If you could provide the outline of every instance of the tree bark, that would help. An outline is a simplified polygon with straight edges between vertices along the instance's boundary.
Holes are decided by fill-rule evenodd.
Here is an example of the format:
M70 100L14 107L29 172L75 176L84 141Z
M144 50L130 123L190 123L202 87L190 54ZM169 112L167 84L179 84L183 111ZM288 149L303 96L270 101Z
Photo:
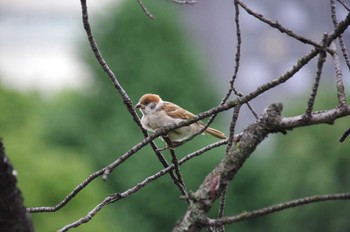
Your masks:
M0 139L0 231L9 232L33 232L34 230L32 222L30 216L27 211L23 204L23 199L20 190L16 186L17 179L16 178L15 171L12 166L8 158L6 157L3 144Z

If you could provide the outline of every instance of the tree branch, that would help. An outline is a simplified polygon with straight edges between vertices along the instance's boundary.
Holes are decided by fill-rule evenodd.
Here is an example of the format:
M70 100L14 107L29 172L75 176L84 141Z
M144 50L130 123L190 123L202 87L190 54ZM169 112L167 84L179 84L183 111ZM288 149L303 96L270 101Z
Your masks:
M350 193L341 193L339 194L335 194L319 195L311 196L286 202L274 205L260 209L248 212L243 212L240 214L235 216L227 217L216 219L208 219L202 222L203 224L213 226L220 226L249 219L267 215L281 211L287 209L304 205L314 203L325 201L336 200L350 200Z
M127 197L137 192L146 186L153 181L156 180L167 173L175 169L175 165L171 163L171 165L167 167L153 175L148 177L133 187L121 193L114 193L107 197L95 207L85 216L74 222L63 227L59 232L63 232L67 231L72 228L77 227L83 224L88 222L103 208L109 204L118 201ZM187 155L178 162L179 165L181 165L189 160L202 154L214 148L218 147L227 143L227 141L221 141L214 143L203 148L197 151Z
M222 160L219 165L214 168L205 179L197 191L192 194L192 203L189 207L182 220L177 224L173 230L173 232L182 232L186 231L193 232L201 231L203 226L202 221L206 220L207 214L212 207L214 202L219 198L226 187L228 183L230 183L238 171L257 146L266 138L269 133L277 132L277 126L280 122L281 118L282 104L273 104L267 108L265 112L261 115L258 121L252 124L245 129L240 139L236 144Z
M306 119L311 117L311 115L315 101L317 93L319 87L319 83L321 78L322 73L323 65L326 60L326 58L327 52L326 54L327 38L328 38L327 33L325 33L323 39L322 43L323 45L323 50L321 51L320 52L318 61L317 66L317 68L315 80L312 90L312 92L309 98L306 111L305 114Z

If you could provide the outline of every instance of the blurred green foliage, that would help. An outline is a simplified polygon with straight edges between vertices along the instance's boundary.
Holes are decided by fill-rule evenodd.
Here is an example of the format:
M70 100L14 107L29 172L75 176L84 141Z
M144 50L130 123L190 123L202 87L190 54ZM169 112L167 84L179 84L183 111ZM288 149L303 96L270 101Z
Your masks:
M25 95L12 91L0 87L0 104L1 108L0 121L0 129L7 155L10 159L18 174L18 185L22 192L27 207L38 206L52 206L56 204L76 186L95 170L90 160L81 158L75 150L63 146L59 147L50 145L45 142L42 136L42 132L46 130L45 124L43 124L46 106L37 95L33 94ZM56 231L59 227L78 219L91 209L96 204L101 201L108 192L101 181L97 181L93 186L82 192L79 198L77 198L60 211L53 213L37 213L32 215L33 220L36 231ZM83 226L76 231L92 232L101 230L104 231L109 231L113 228L106 210L96 219L94 223L88 226Z
M27 206L55 205L92 172L105 166L128 150L142 139L140 131L125 108L111 81L103 71L84 42L81 46L82 55L95 75L92 84L81 92L64 92L49 102L43 102L36 94L24 95L0 88L0 129L7 152L18 172L19 185L22 190ZM129 1L110 9L93 27L99 47L106 60L134 102L145 92L157 93L166 100L173 101L195 113L208 109L219 102L219 98L213 91L199 54L176 22L176 5L153 1L144 1L150 11L156 16L157 20L149 20L135 2ZM227 201L226 214L230 215L309 195L347 191L350 175L348 167L349 159L349 140L342 144L336 141L348 125L345 117L332 126L324 125L296 129L285 136L280 134L272 135L250 158L230 186ZM90 222L73 231L170 231L176 221L182 217L186 209L185 201L179 199L180 193L168 175L164 176L128 198L107 206ZM32 214L37 231L52 231L81 217L111 193L124 191L161 169L161 165L150 148L146 147L115 170L108 181L96 180L65 207L56 213ZM350 206L348 202L328 202L290 209L276 214L228 226L226 231L349 231L350 227L347 217ZM224 148L220 148L188 162L181 167L188 189L195 190L209 171L217 164L224 154ZM209 136L201 136L176 150L179 157L217 140ZM298 105L299 99L293 99L284 114L291 115L304 109L305 105ZM327 95L317 101L320 109L335 106L334 102ZM221 121L219 116L213 126L226 132L217 122ZM165 146L163 142L158 140L159 147ZM169 153L165 152L166 158L170 161ZM216 213L212 212L210 217L216 217Z

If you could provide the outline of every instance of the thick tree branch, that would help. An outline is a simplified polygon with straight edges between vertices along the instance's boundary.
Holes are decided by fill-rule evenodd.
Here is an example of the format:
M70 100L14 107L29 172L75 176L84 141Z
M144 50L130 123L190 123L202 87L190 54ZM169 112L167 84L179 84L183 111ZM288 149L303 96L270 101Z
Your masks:
M238 171L246 160L260 143L266 138L269 133L277 132L277 125L280 123L281 119L282 104L273 104L263 113L257 122L252 124L245 129L240 139L236 144L222 160L218 166L207 176L197 191L191 195L192 201L183 219L177 224L173 230L173 232L185 232L183 231L194 232L201 231L203 225L202 221L206 220L207 214L212 207L214 202L218 199L226 188L227 184L230 183Z
M310 120L304 120L304 115L293 117L284 118L281 116L282 106L281 104L273 104L262 114L257 122L250 125L244 130L238 142L231 149L221 162L205 179L197 191L191 195L192 201L183 219L177 224L173 230L173 232L192 232L201 231L202 226L206 226L202 222L207 220L207 214L215 202L225 189L227 184L231 182L235 175L247 159L259 144L271 133L281 132L299 127L323 123L333 123L336 119L350 114L350 108L338 108L311 114Z

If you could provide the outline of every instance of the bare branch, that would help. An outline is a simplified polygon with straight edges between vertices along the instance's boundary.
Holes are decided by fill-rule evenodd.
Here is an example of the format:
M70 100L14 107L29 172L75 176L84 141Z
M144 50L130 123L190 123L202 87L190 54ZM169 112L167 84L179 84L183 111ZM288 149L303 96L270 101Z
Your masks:
M342 35L339 35L339 43L341 47L342 53L346 63L349 70L350 72L350 63L349 54L346 48L343 37ZM335 28L338 26L338 21L336 15L336 9L335 2L334 0L330 0L331 10L331 16L333 24ZM337 1L340 2L349 12L349 8L346 8L346 6L344 2L339 0Z
M184 4L193 5L198 2L195 0L171 0L172 2L182 5Z
M266 18L262 15L256 12L255 12L249 8L243 3L239 0L237 0L238 4L249 14L255 17L261 21L269 25L274 28L278 29L281 33L284 33L293 38L303 43L311 45L315 47L315 48L322 49L322 46L315 42L309 39L302 36L296 34L291 30L283 26L278 22L276 21L272 21ZM330 50L326 50L331 53L333 52Z
M238 105L234 107L234 111L233 112L231 121L230 126L230 132L227 146L226 151L226 153L228 153L232 146L235 141L235 129L238 118L239 113L240 111L241 105Z
M92 174L80 184L58 204L52 207L37 207L27 208L27 211L31 213L46 212L55 212L57 211L64 206L71 200L83 189L91 182L98 177L104 174L105 170L105 168L102 169ZM191 159L195 157L199 156L208 151L220 146L227 144L227 140L223 140L209 145L205 147L187 155L178 162L180 166L181 165ZM164 169L164 174L173 170L174 166L170 165Z
M334 52L332 56L334 63L336 75L336 83L337 91L339 106L342 107L346 107L345 90L343 80L342 69L341 71L340 62L336 51L336 47L334 43L332 43L332 47L335 52Z
M325 33L322 42L323 46L323 50L321 51L320 52L318 61L317 66L317 70L314 84L312 90L312 92L309 98L306 111L305 113L305 117L306 119L311 117L311 115L315 101L321 77L323 66L324 62L326 61L326 57L327 53L326 54L327 38L328 38L327 33Z
M207 215L213 204L222 193L228 183L232 181L236 174L257 146L271 133L282 132L286 130L304 126L328 122L326 123L332 122L337 118L350 114L350 109L349 107L341 109L339 108L312 114L311 120L303 120L303 115L296 117L284 118L281 116L282 106L281 104L273 104L261 115L258 121L248 126L244 131L240 139L224 158L221 162L205 179L200 187L192 196L193 202L189 207L182 221L176 225L173 232L188 231L195 232L200 231L203 226L202 222L207 220ZM219 179L219 185L217 183Z
M90 183L95 179L103 174L105 169L102 169L92 174L75 188L72 192L67 195L61 202L56 205L52 207L37 207L27 208L27 211L31 213L44 212L53 212L57 211L67 204L70 200L71 200L83 189Z
M197 191L192 195L193 202L189 207L182 220L177 224L173 230L173 232L191 231L192 232L200 231L203 226L202 221L206 220L207 214L213 205L213 203L219 198L229 182L233 179L237 172L255 149L266 137L271 131L276 132L276 125L278 125L281 119L282 104L273 104L265 110L265 111L261 116L258 121L252 124L245 129L239 141L221 161L219 165L214 168L205 179Z
M159 178L167 173L171 171L175 168L175 164L171 164L171 165L167 167L153 175L148 177L144 180L133 187L121 193L114 193L107 197L93 209L85 216L74 222L62 228L59 232L63 232L67 231L72 228L77 227L83 224L88 222L104 207L111 203L118 201L127 197L137 192L146 186L153 181ZM221 142L214 143L203 148L197 151L187 155L178 162L179 165L181 165L189 160L202 154L214 148L218 147L227 143L227 141L219 141Z
M164 141L166 142L169 149L170 153L172 157L172 162L174 166L176 177L177 175L177 182L175 183L178 187L183 195L188 205L190 203L190 199L188 195L186 186L180 170L178 161L174 150L172 141L166 136L163 136Z
M288 117L282 118L281 122L279 126L282 129L286 130L290 130L296 128L301 127L318 124L333 124L336 119L350 115L350 107L348 106L345 108L338 108L317 112L313 112L310 120L303 120L304 116L302 115L292 117Z
M337 2L339 2L346 10L350 11L350 7L345 4L344 0L337 0Z
M340 137L339 142L344 142L347 137L349 136L350 132L350 128L349 128L343 133L344 134Z
M220 199L220 205L219 209L218 218L223 218L224 216L225 203L227 191L228 186L225 186L221 194ZM225 232L225 228L224 226L220 226L219 231L220 232Z
M155 17L151 14L143 3L142 0L137 0L137 1L141 7L141 8L146 15L151 19L155 19Z
M224 104L230 96L233 91L236 92L234 85L235 81L236 80L240 64L241 54L241 46L242 42L240 26L239 15L239 9L237 1L234 1L235 9L235 19L236 39L236 48L235 61L234 72L231 78L229 87L230 87L226 94L221 103Z
M234 0L235 12L235 19L236 39L236 48L235 61L234 72L230 81L229 89L224 97L221 102L221 105L225 103L230 96L232 92L234 92L236 96L242 97L243 95L242 93L237 90L236 89L234 85L237 78L238 73L240 64L241 54L241 46L242 42L240 26L239 13L239 8L238 1ZM249 109L255 117L257 120L258 116L255 111L248 101L246 103Z
M267 215L281 211L287 209L312 203L334 200L350 200L350 193L339 193L341 194L336 194L318 195L307 197L286 202L274 205L260 209L249 212L244 212L240 214L235 216L227 217L216 219L208 219L202 222L206 225L219 226L249 219Z

